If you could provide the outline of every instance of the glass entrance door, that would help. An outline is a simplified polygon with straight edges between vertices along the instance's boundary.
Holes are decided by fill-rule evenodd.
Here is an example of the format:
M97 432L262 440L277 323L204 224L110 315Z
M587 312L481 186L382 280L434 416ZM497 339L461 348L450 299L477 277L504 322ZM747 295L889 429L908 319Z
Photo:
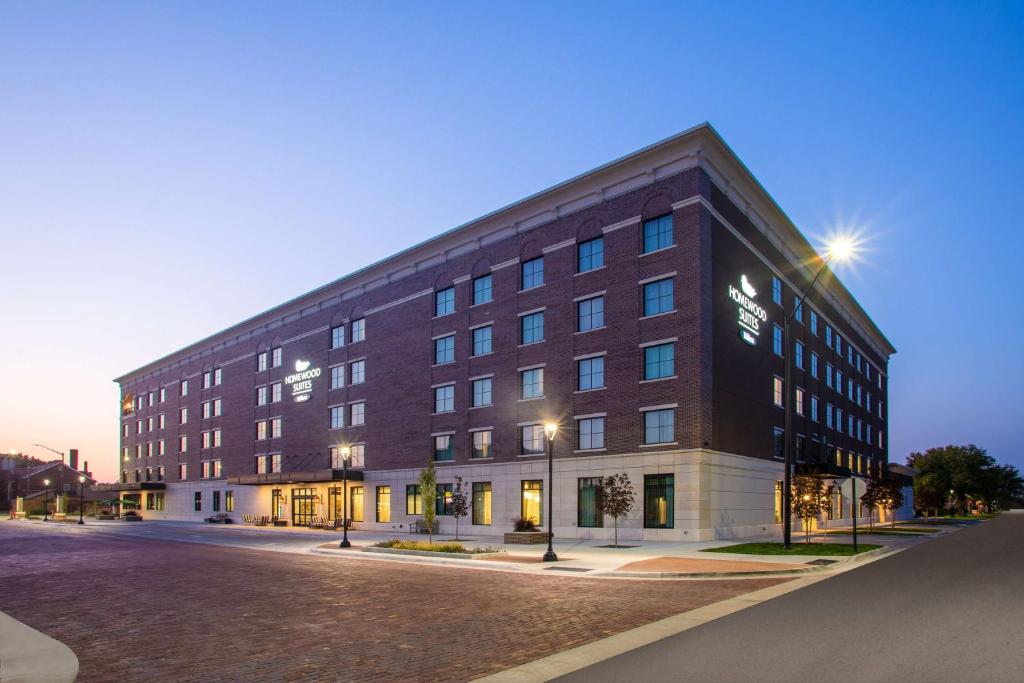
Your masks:
M292 526L310 526L316 511L315 494L313 488L304 488L300 489L292 489Z

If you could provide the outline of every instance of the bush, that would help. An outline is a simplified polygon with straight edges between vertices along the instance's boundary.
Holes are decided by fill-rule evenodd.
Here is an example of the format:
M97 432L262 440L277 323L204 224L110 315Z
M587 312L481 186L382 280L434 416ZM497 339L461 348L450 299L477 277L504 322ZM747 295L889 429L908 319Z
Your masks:
M531 518L518 518L513 521L513 529L517 532L533 532L540 531L535 521Z
M502 552L502 548L489 547L466 549L462 543L454 542L431 543L422 541L412 541L396 539L392 539L373 543L372 547L388 548L404 550L409 550L452 553L465 553L472 554Z

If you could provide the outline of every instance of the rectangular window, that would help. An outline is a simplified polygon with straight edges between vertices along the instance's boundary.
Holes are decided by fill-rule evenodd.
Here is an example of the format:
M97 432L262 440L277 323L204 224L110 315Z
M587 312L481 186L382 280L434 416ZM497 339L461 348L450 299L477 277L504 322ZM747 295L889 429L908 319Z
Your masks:
M262 386L257 388L256 393L256 406L263 406L267 404L268 400L268 386Z
M776 407L784 407L784 392L783 379L777 376L773 378L773 402Z
M330 389L338 389L344 387L345 368L344 364L330 367Z
M387 523L391 521L391 506L390 504L391 486L376 486L376 521L379 523Z
M365 340L365 319L361 319L353 320L351 324L351 342L353 343L360 342Z
M520 343L523 345L544 341L544 314L543 311L521 316L521 328Z
M282 358L282 350L279 346L278 348L273 348L271 354L272 358L271 367L280 367L283 361Z
M784 431L782 428L774 427L772 434L773 438L772 447L773 457L780 459L784 459Z
M149 417L147 420L147 431L149 432L153 431L154 427L154 421L153 417Z
M543 480L521 480L521 518L525 520L532 520L537 526L543 526Z
M452 513L453 484L451 483L436 484L437 491L437 495L435 499L435 511L438 516L446 515L450 516Z
M604 388L604 356L599 357L589 358L578 361L578 390L583 391L595 389Z
M350 411L350 422L351 426L361 426L365 424L365 402L360 401L351 404L349 409Z
M442 364L454 362L455 358L455 335L448 335L434 340L434 364Z
M772 278L772 301L781 306L782 304L782 285L781 281L778 277L774 276Z
M351 490L350 500L349 504L350 510L350 519L354 522L360 522L364 521L364 488L361 486L354 486Z
M165 440L161 439L158 443L158 455L165 455L166 451L165 444Z
M453 435L439 435L434 437L433 442L433 457L435 461L450 461L454 460L453 440Z
M848 378L847 382L848 394L848 399L853 402L855 393L854 384L852 378Z
M473 279L473 305L476 305L489 302L493 300L493 291L492 274L488 274Z
M538 257L523 262L521 265L521 283L520 290L526 290L539 286L544 283L544 266L543 257Z
M813 309L809 311L809 327L810 331L813 335L817 336L818 332L818 317L815 311Z
M833 426L833 408L831 404L826 404L826 427L832 430Z
M282 382L276 382L271 385L271 403L279 403L282 399Z
M182 481L187 480L187 464L182 463L178 465L178 479Z
M345 327L343 324L331 328L331 349L337 349L343 347L345 344Z
M271 473L280 473L282 470L282 455L279 453L269 455L270 463Z
M280 438L282 433L282 422L281 418L274 418L270 421L271 431L270 438Z
M492 489L491 482L473 482L472 487L472 525L491 525L491 513Z
M434 412L439 413L454 412L454 393L455 389L454 385L447 385L434 388Z
M666 214L666 215L645 221L642 226L642 234L643 238L642 253L649 253L654 251L672 246L673 242L673 235L672 214Z
M835 410L835 427L837 431L841 433L843 428L842 425L842 418L843 412L840 408L836 407Z
M220 512L220 491L212 491L212 512Z
M365 380L365 360L352 361L349 365L350 369L350 380L351 384L362 384Z
M526 425L520 427L520 434L521 454L527 455L538 454L543 454L545 446L544 442L546 438L542 424Z
M435 292L435 318L453 313L455 310L455 289L453 286Z
M673 298L673 278L667 278L658 281L647 283L643 285L643 316L650 316L672 311L674 303Z
M142 434L143 432L143 423L141 420L137 420L136 423L136 433L138 434Z
M188 408L179 408L179 424L183 425L188 423Z
M472 432L472 441L471 458L477 459L482 458L488 458L493 457L492 444L492 430L481 430Z
M529 370L521 371L520 375L521 399L530 399L543 397L544 393L543 378L544 368L536 368Z
M194 512L202 512L202 492L196 491L194 494Z
M225 493L225 512L234 512L234 506L233 491L228 489Z
M810 409L811 417L812 421L817 422L819 421L818 402L818 398L812 395L810 398Z
M775 355L782 357L783 355L783 330L778 324L773 324L773 351Z
M214 386L218 386L222 384L222 368L218 368L214 370Z
M652 380L670 377L674 375L674 343L666 343L643 348L644 356L644 380Z
M644 421L644 444L671 443L674 439L674 409L660 409L658 410L650 410L643 413Z
M794 351L794 360L796 368L803 370L804 368L804 345L801 341L796 341Z
M184 435L179 436L178 450L183 453L187 451L188 436Z
M818 368L819 358L817 354L811 351L810 358L810 372L812 377L816 379L818 378L819 374Z
M799 387L795 389L795 411L797 415L804 416L804 390Z
M837 368L835 371L835 391L842 395L843 389L843 373Z
M411 484L406 486L406 515L423 515L423 498L419 484Z
M189 384L188 380L182 380L180 387L180 395L183 397L188 395Z
M604 260L603 237L598 237L593 239L579 243L577 247L577 272L581 273L599 268L604 265Z
M578 478L577 515L577 526L583 528L598 528L603 527L603 519L601 498L602 494L602 479L598 477Z
M267 370L267 352L264 351L257 354L257 372L261 372Z
M212 431L212 447L216 448L221 446L221 429L216 429Z
M644 476L644 528L674 528L674 474L656 474Z
M825 375L826 385L829 388L833 388L833 367L830 363L826 363L826 371Z
M582 332L599 328L604 327L604 296L598 296L577 302L577 331Z
M577 448L580 450L586 450L601 449L605 447L604 433L605 427L605 421L604 417L595 417L591 418L585 418L577 420Z
M835 346L835 351L841 358L842 354L842 338L837 332L834 336Z
M201 461L201 478L206 479L210 478L211 474L211 465L210 461Z
M473 394L472 395L472 406L477 407L488 406L492 404L492 378L480 378L482 379L473 380L472 385Z
M334 406L329 408L330 429L339 429L344 427L344 406Z
M493 329L491 325L474 328L472 332L473 344L472 356L481 356L492 352L492 345Z
M202 389L209 389L212 385L212 373L208 371L203 373L202 378Z
M802 307L803 305L798 296L794 295L794 320L801 323L803 322L803 312Z
M269 461L269 457L266 455L259 455L255 457L255 466L257 474L264 474L268 473Z

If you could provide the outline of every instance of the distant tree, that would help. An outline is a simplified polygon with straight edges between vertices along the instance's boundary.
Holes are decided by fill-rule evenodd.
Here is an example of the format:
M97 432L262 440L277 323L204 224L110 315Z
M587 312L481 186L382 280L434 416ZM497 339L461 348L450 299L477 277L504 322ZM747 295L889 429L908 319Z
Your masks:
M913 486L913 491L915 506L924 512L925 518L929 522L929 512L937 516L940 508L944 506L948 490L938 474L929 472L915 476Z
M891 527L895 528L895 511L903 505L905 501L902 482L894 477L884 477L880 482L879 503L883 508L889 511L891 520Z
M601 513L613 517L614 527L614 546L618 547L617 533L618 519L626 515L633 509L635 502L635 492L627 473L620 473L608 476L603 480L600 495L598 502Z
M459 519L468 515L470 504L469 498L461 476L456 476L454 485L450 500L451 504L452 514L455 520L455 539L459 541Z
M805 543L809 543L812 521L820 516L822 508L822 500L824 488L823 480L813 475L798 475L793 478L792 489L792 500L793 511L801 520L804 526L805 536Z
M432 535L433 525L436 518L436 503L437 497L436 474L435 468L432 458L428 463L427 467L422 470L419 477L420 492L423 506L423 518L428 530L428 544L432 545Z
M839 489L833 482L822 488L820 503L820 512L823 522L824 535L827 537L828 529L828 519L833 515L834 499L835 494Z
M881 505L885 495L884 487L880 479L873 478L868 481L864 494L861 497L860 501L863 506L867 508L869 526L869 530L873 529L874 512L879 505Z

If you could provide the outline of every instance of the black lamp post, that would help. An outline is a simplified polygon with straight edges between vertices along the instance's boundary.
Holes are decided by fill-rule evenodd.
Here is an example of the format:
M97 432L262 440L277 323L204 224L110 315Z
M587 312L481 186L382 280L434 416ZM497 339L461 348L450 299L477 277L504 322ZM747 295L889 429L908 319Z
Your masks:
M857 518L859 511L859 507L856 492L856 477L854 473L851 473L852 497L851 507L852 509L852 526L853 548L854 554L857 554L858 550L857 523Z
M350 548L351 544L347 537L347 531L348 523L347 514L348 510L347 497L347 464L351 452L349 447L345 446L340 449L342 459L343 479L343 517L342 521L343 529L343 538L340 543L339 548Z
M48 520L48 497L50 480L45 478L43 482L44 484L44 522Z
M85 477L81 475L79 476L80 488L80 496L79 517L78 524L83 526L84 522L83 516L84 508L84 487Z
M553 444L558 425L552 422L544 424L544 430L548 440L548 463L549 467L548 486L548 525L549 529L548 536L548 547L543 557L543 561L548 562L557 561L557 556L553 550L553 518L554 514L553 503Z

